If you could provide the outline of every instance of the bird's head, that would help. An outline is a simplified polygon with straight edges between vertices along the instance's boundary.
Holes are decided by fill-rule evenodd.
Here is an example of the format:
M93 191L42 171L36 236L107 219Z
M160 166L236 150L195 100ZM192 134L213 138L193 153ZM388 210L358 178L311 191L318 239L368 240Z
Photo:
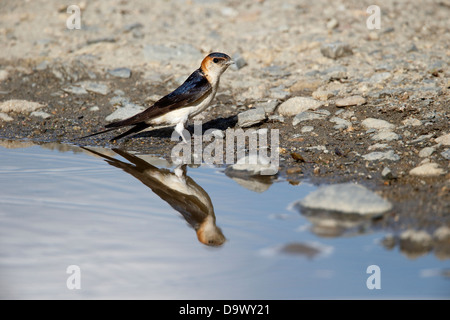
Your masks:
M215 52L210 54L204 58L201 64L201 68L203 72L211 83L215 83L219 78L222 73L234 62L227 54Z

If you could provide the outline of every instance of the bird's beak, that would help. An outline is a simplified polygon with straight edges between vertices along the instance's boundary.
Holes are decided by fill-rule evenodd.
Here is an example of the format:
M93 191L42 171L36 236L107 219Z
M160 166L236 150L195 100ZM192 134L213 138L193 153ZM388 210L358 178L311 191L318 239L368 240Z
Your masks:
M231 60L230 60L225 63L228 65L236 64L235 63L235 61Z

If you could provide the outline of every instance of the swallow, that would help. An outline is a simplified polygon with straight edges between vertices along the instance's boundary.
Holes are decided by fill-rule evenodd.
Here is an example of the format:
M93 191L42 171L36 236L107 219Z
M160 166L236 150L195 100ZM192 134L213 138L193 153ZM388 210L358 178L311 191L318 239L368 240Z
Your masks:
M83 147L81 148L104 159L109 164L120 169L136 178L149 188L157 195L183 216L186 221L195 231L200 242L208 246L221 246L227 240L222 232L221 228L216 225L216 219L212 202L207 192L191 178L187 174L187 168L186 164L177 166L173 171L163 168L157 168L141 158L119 149L111 149L116 153L127 160L129 163L121 161L117 159L93 150Z
M185 143L187 143L186 139L182 133L188 120L202 112L209 106L216 94L219 84L220 77L227 68L235 62L228 55L223 53L213 52L204 58L200 67L191 74L184 83L172 92L163 97L145 110L135 115L123 120L107 124L105 130L83 137L86 138L128 126L133 126L129 130L111 139L110 141L117 140L126 136L146 130L150 130L158 127L175 126L175 130L182 138Z

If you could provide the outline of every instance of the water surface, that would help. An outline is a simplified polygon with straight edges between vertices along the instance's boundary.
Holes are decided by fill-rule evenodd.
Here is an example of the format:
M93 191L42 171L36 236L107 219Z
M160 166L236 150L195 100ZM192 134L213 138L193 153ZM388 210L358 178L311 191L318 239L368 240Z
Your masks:
M304 197L316 188L308 183L292 185L283 180L256 182L234 180L224 174L224 169L207 167L175 169L163 160L150 155L140 156L114 150L92 149L94 153L74 146L53 144L39 146L28 143L1 141L0 153L0 297L12 299L278 299L377 298L450 298L449 259L440 259L430 252L413 259L396 247L389 250L380 243L387 233L375 228L357 228L357 232L322 234L315 229L314 221L289 208L290 204ZM373 264L380 268L381 289L369 289L367 268ZM81 289L69 289L67 267L78 265Z

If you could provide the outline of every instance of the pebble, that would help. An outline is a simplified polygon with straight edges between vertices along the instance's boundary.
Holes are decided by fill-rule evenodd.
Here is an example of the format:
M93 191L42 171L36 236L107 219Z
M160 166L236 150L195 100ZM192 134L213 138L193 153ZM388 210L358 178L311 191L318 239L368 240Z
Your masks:
M266 118L266 114L263 108L255 108L257 109L253 109L242 112L238 114L238 124L241 128L248 127L252 126L261 122L265 120Z
M384 152L378 151L372 152L368 154L361 156L366 160L370 161L381 160L386 160L397 161L401 158L392 150L389 150Z
M0 113L0 120L7 121L11 121L14 119L8 115L8 114L1 112Z
M83 87L75 86L69 86L61 89L67 93L78 95L88 94L88 93Z
M241 53L236 53L232 55L232 60L235 62L232 66L231 64L231 69L235 70L239 70L243 68L243 67L247 65L247 63L245 59L239 54Z
M35 111L41 108L45 107L46 106L36 102L35 102L24 100L11 99L0 103L0 112L4 112L7 113L11 112L22 113L27 113Z
M50 118L51 116L52 115L46 112L40 111L35 111L30 114L31 116L40 117L44 119Z
M130 78L131 76L131 71L129 68L121 67L123 68L118 68L110 70L108 70L108 73L113 76L115 77L122 78Z
M338 41L339 42L328 43L322 44L320 50L321 52L324 56L332 59L336 59L341 57L348 56L353 54L351 47L346 43Z
M317 90L312 93L312 97L317 100L323 101L327 101L330 98L334 96L334 94L330 91Z
M343 118L335 117L334 117L329 120L329 121L337 124L332 128L337 129L346 129L352 126L352 124L350 121L342 119Z
M88 81L84 81L77 84L81 86L81 87L90 92L97 93L103 95L107 95L109 92L109 87L107 84L96 82Z
M89 110L93 112L99 111L101 109L97 106L94 106L89 109Z
M376 130L383 129L392 129L396 126L384 120L372 118L367 118L361 122L362 126L363 126L367 129L378 129Z
M410 176L411 175L420 176L435 176L440 175L444 173L444 171L441 167L440 169L438 163L433 163L429 162L421 165L409 171Z
M450 160L450 149L448 149L450 148L446 149L442 152L441 151L441 155L447 160Z
M253 155L249 155L239 159L236 163L232 165L227 168L228 172L231 170L238 171L243 171L250 176L259 175L275 175L278 171L278 167L274 166L269 160L264 157L257 156Z
M132 116L146 109L142 106L137 105L132 103L126 103L124 106L119 108L104 119L107 121L111 121L122 120Z
M435 139L436 142L441 144L444 145L449 146L450 144L450 133L448 134L446 134L439 137Z
M422 149L419 153L419 157L428 157L432 155L433 152L434 154L435 148L433 147L426 147Z
M402 123L406 126L418 126L422 125L422 122L420 120L413 118L409 118L402 121Z
M301 132L304 133L310 132L314 130L314 127L312 126L304 126L301 128Z
M366 103L366 99L361 96L355 95L357 96L345 97L347 98L337 99L335 102L335 103L337 107L356 106L362 105Z
M377 143L373 145L368 147L368 149L369 151L379 149L384 149L389 147L389 145L387 144L381 143Z
M279 101L277 100L269 100L269 101L262 103L257 104L255 107L256 108L262 108L266 114L267 115L274 113L275 110L279 104Z
M333 18L329 20L326 25L327 29L331 30L337 28L339 26L339 22L334 18Z
M4 81L8 78L8 74L7 70L2 69L1 71L0 69L0 81Z
M373 135L372 135L371 139L377 141L383 140L384 141L391 141L398 140L402 137L396 133L389 130L382 130L377 133Z
M382 178L386 180L391 180L396 178L393 174L391 170L387 167L384 167L384 168L381 173Z
M322 104L322 103L314 99L303 97L292 97L278 106L278 114L285 116L293 116L307 110L315 110L319 108Z
M296 115L293 119L293 126L295 126L299 123L303 121L313 120L318 119L324 119L331 114L330 113L330 112L326 110L318 110L314 111L308 111L302 112Z
M392 204L388 201L382 198L375 193L364 187L364 186L352 183L343 183L332 185L319 187L317 190L310 193L304 199L297 202L300 207L304 207L310 209L324 210L342 213L374 216L378 216L392 208Z

